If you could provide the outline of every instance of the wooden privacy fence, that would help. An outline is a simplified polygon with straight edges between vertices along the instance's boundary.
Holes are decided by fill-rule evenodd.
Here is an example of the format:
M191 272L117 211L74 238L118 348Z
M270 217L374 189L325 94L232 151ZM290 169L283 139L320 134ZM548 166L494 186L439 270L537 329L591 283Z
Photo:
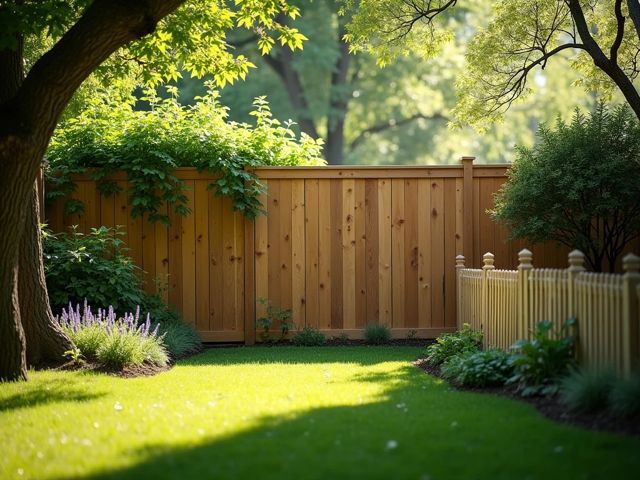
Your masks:
M465 256L459 255L456 259L458 294L458 324L469 323L473 328L484 331L484 346L508 349L517 339L530 338L538 321L552 320L557 334L563 322L569 318L577 318L578 332L578 356L584 366L599 368L612 368L625 375L640 368L640 257L628 253L623 259L624 275L586 272L584 266L584 255L576 249L568 254L569 267L565 269L533 268L531 251L525 249L520 252L517 270L495 270L493 253L486 253L483 258L484 264L482 269L465 268Z
M330 335L346 334L352 338L361 338L364 326L371 321L389 324L395 337L415 336L428 339L456 328L456 266L448 260L463 251L471 267L481 262L480 251L497 251L505 269L515 265L521 242L506 242L506 231L490 220L486 212L493 206L492 196L506 179L507 165L474 165L470 156L459 165L407 167L284 167L260 168L256 172L269 191L260 199L269 214L250 222L232 210L231 200L212 195L206 188L215 178L188 168L177 169L176 176L184 182L191 215L180 218L164 205L172 224L168 227L130 216L126 193L101 198L95 183L89 176L75 178L77 189L72 197L85 203L84 213L67 216L63 210L64 198L51 205L46 215L53 231L64 231L68 225L78 225L80 231L88 231L91 227L124 225L125 241L136 264L145 271L147 290L154 291L154 278L168 282L161 294L196 327L206 341L255 341L255 318L265 312L258 299L268 299L274 307L291 309L296 326L313 326ZM564 261L566 249L555 244L535 245L534 252L548 266L558 266ZM123 174L112 177L125 192L128 178Z

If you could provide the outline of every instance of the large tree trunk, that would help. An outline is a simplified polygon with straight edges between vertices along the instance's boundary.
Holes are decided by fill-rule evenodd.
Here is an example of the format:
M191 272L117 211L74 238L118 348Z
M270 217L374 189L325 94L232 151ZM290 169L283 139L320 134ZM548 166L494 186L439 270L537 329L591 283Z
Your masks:
M26 78L22 82L22 48L0 51L0 148L0 343L0 380L15 380L26 379L26 343L21 321L18 284L19 250L34 183L43 157L60 115L78 87L92 72L118 48L153 31L158 21L176 9L185 0L148 0L144 2L128 2L121 0L104 0L91 3L77 23L58 41L54 47L36 62ZM23 304L28 310L30 336L46 334L38 327L50 323L50 311L42 318L42 297L36 302L33 309L26 307L32 299L24 298ZM42 355L59 350L61 344L50 346L45 338L37 343ZM25 289L37 292L42 285L34 287L27 273ZM41 273L30 272L32 280ZM26 232L33 234L34 225ZM42 262L36 253L36 263ZM52 328L45 327L48 335ZM39 277L34 284L42 283ZM37 271L41 266L32 266ZM34 258L24 260L34 262Z
M30 197L19 254L19 301L21 318L26 340L26 357L29 365L36 365L42 362L60 362L63 358L64 352L73 348L73 343L55 321L50 306L45 282L42 247L42 240L39 229L40 220L39 181L35 181Z
M338 32L339 46L339 54L334 67L331 78L331 92L329 114L327 118L327 138L324 151L327 162L331 165L339 165L344 163L344 139L345 119L347 112L350 93L345 87L348 83L348 74L351 58L347 44L343 39L345 32L344 26L341 25Z

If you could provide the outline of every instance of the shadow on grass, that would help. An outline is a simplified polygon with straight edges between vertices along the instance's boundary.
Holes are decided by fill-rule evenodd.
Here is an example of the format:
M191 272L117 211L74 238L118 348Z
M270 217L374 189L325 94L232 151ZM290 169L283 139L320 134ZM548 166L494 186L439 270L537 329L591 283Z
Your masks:
M273 364L277 363L294 364L351 363L365 366L392 361L406 361L408 351L415 351L415 359L424 356L424 348L414 347L374 346L336 347L252 347L248 348L212 349L188 358L180 360L176 364L183 366L219 366L239 364Z
M4 398L0 398L0 412L32 407L54 403L74 401L75 402L92 400L103 396L103 393L91 392L85 388L77 387L65 380L48 380L50 381L40 382L34 385L27 384L21 392Z
M373 372L351 377L352 382L374 382L384 387L374 402L352 405L324 407L280 416L267 416L248 423L245 429L223 436L207 437L206 428L216 429L217 425L203 425L204 433L197 442L186 445L154 444L126 451L134 458L134 465L86 475L86 479L289 479L525 479L634 478L640 466L639 441L595 434L551 423L540 416L530 406L503 398L454 391L445 383L409 365L388 373ZM342 351L330 356L333 360L350 358L351 352ZM216 359L201 356L195 364L209 364Z

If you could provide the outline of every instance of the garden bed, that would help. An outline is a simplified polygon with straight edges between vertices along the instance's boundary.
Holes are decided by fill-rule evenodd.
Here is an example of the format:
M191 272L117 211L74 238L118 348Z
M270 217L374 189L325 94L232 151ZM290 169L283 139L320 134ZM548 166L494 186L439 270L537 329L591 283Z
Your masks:
M499 387L476 388L466 387L443 378L440 367L429 364L426 359L419 359L413 363L428 374L445 380L457 390L497 395L519 400L531 404L543 415L552 420L577 426L590 430L611 432L640 438L640 416L628 417L617 417L606 412L586 413L577 413L570 410L560 399L558 395L550 396L534 396L524 397L518 394L516 385L510 385Z

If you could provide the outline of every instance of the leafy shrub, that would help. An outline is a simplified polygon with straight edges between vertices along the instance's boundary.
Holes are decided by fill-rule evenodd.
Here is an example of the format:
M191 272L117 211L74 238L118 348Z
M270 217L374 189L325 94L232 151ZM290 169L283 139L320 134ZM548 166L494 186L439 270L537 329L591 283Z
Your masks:
M616 377L611 371L603 370L573 369L569 374L560 381L560 393L563 401L573 410L583 412L591 412L605 409L608 405L609 398L611 390L616 383Z
M509 354L502 350L498 349L490 349L482 351L467 351L462 353L448 358L442 365L441 370L444 377L469 387L484 387L502 385L509 379L513 372L513 368L509 359Z
M158 331L158 335L163 338L163 343L172 360L178 359L200 351L202 347L202 341L197 331L190 325L180 320L159 323Z
M193 167L222 175L209 187L218 194L230 197L236 209L252 218L263 211L257 196L264 190L252 168L265 165L315 165L324 163L321 156L321 143L304 134L298 140L289 123L283 125L273 117L264 98L256 99L254 105L255 126L227 121L227 109L219 104L217 92L211 89L192 106L183 106L177 102L175 89L169 89L172 97L162 100L153 91L148 91L145 98L151 109L147 111L136 110L133 102L107 96L95 98L86 110L57 129L47 153L50 163L47 179L50 186L46 195L51 199L67 195L76 188L71 175L87 172L96 180L101 194L110 195L119 191L119 186L108 178L116 171L125 171L129 179L129 196L132 217L146 215L150 221L168 222L168 215L158 212L164 201L170 203L178 215L189 214L183 182L172 173L176 167Z
M569 125L559 119L554 128L543 125L538 129L538 141L532 149L518 148L517 156L509 172L509 179L495 196L495 208L491 213L494 219L504 222L513 238L524 238L533 243L543 241L554 240L585 252L588 263L594 271L601 271L607 259L612 272L625 244L640 233L640 214L638 210L638 199L640 195L640 182L628 180L640 176L640 124L631 110L625 105L611 109L601 102L588 117L577 110ZM602 228L603 223L614 220L619 227L614 229Z
M428 362L434 365L440 365L449 358L467 352L474 352L479 350L482 340L482 332L474 331L469 324L464 324L462 330L455 332L443 335L437 338L435 342L427 347L427 358Z
M538 394L555 394L558 390L557 381L575 364L574 353L576 337L569 332L576 324L575 318L565 321L559 334L553 336L552 331L553 325L551 321L544 321L538 322L533 340L519 340L510 347L516 351L511 357L511 361L514 368L514 374L509 382L518 384L523 396Z
M610 395L610 403L612 412L617 415L622 416L640 415L640 375L626 379L619 380L614 386Z
M44 244L45 273L50 302L54 311L59 311L70 303L75 304L82 303L86 298L91 304L112 305L116 311L134 311L136 306L144 303L145 294L140 285L140 280L136 273L137 268L126 254L126 249L121 238L123 234L119 229L111 229L106 227L92 228L90 233L82 234L74 225L68 234L63 233L55 235L45 230L43 234Z
M107 366L121 369L126 366L137 366L147 363L159 366L164 366L169 362L162 336L158 336L158 327L152 330L149 315L144 323L139 323L139 308L135 315L127 314L122 318L118 318L112 306L106 311L99 309L97 315L93 314L89 305L85 303L82 315L78 304L75 311L70 307L68 312L64 309L58 320L59 324L75 344L83 356L97 361Z
M90 233L82 234L74 225L68 233L53 234L47 230L43 230L45 275L52 311L60 311L70 304L81 304L86 300L89 304L110 305L117 311L135 311L139 306L142 312L150 315L154 322L166 323L179 321L181 316L168 307L159 295L148 295L144 290L138 274L140 270L127 254L127 250L121 237L123 233L117 228L100 227L91 229Z
M306 326L297 332L294 336L292 340L295 345L302 346L320 346L325 344L326 340L325 335L315 328L310 326Z
M374 323L370 323L365 326L364 335L366 343L374 345L380 345L385 344L389 342L391 338L391 330L387 325L383 324Z

